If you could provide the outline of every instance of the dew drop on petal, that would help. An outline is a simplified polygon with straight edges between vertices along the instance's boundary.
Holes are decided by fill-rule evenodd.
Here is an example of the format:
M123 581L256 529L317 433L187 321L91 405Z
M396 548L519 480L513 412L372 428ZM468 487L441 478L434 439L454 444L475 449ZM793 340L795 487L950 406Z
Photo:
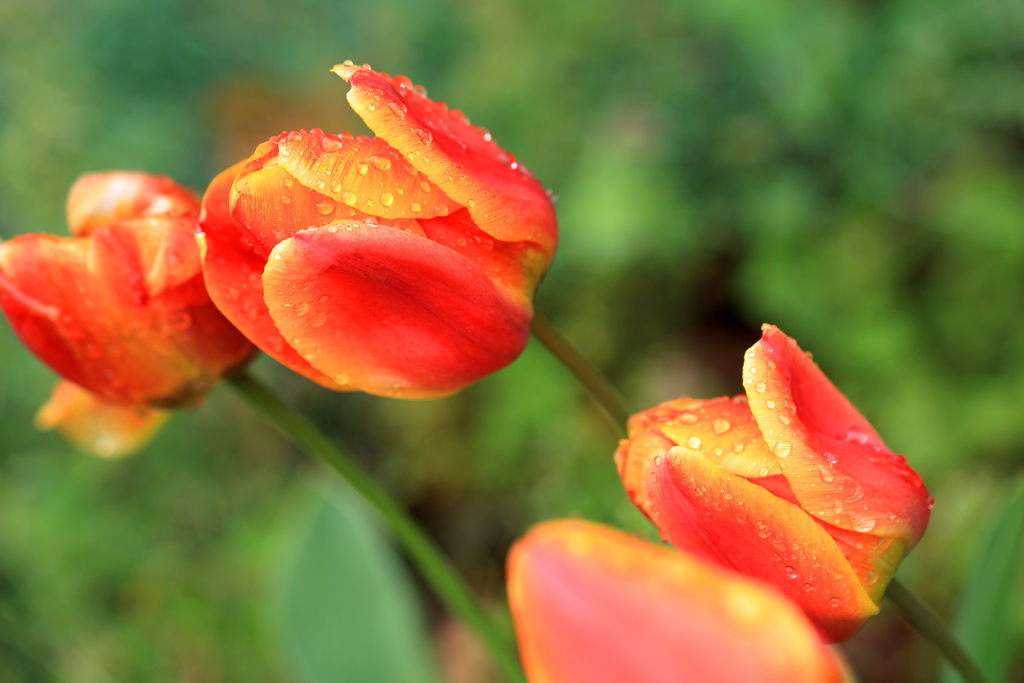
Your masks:
M713 429L714 433L718 435L723 434L731 429L731 424L728 420L722 419L716 419L713 424Z

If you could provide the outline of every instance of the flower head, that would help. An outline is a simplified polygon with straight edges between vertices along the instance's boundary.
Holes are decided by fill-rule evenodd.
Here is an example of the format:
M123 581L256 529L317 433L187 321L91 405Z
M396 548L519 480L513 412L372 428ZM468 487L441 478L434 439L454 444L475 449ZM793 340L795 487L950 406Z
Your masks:
M630 420L630 436L615 453L620 474L631 499L675 546L777 585L805 610L826 637L838 641L852 634L877 610L889 579L926 529L932 503L923 483L902 457L889 450L875 431L792 339L773 326L765 326L762 339L747 352L743 370L745 395L708 400L678 399L639 413Z
M838 665L801 612L773 588L754 582L687 555L631 537L608 527L577 520L563 520L538 525L513 547L508 560L509 595L524 664L530 683L677 683L684 680L711 683L838 683L843 679Z
M511 362L526 344L532 312L532 293L551 262L557 242L556 217L545 189L483 130L474 126L460 112L433 101L404 77L393 78L363 66L341 65L334 70L351 83L349 102L378 137L326 134L318 129L280 134L260 146L250 158L216 177L204 197L205 269L210 294L224 313L259 347L293 369L330 388L413 398L428 398L450 394Z

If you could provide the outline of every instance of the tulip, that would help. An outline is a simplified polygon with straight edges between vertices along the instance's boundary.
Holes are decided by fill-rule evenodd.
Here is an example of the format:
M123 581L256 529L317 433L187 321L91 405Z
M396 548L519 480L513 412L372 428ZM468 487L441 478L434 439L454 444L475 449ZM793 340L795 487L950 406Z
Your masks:
M765 325L762 339L747 351L743 369L745 396L707 400L680 398L632 416L627 440L622 441L615 457L620 475L632 500L658 528L663 538L679 548L777 586L804 610L826 639L836 642L852 635L878 608L894 570L925 531L933 502L917 474L884 444L879 435L799 347L776 327Z
M0 305L18 336L42 361L94 399L71 398L75 391L59 388L49 409L39 419L44 426L64 426L65 433L82 435L71 439L83 443L96 438L109 446L97 450L120 455L160 420L146 409L189 405L200 399L224 373L243 364L252 356L253 346L220 314L205 291L197 241L199 203L195 196L166 177L135 173L113 172L83 175L70 190L67 212L73 238L38 234L22 235L0 245ZM100 402L132 410L145 424L110 417ZM89 414L99 420L91 429L83 426ZM125 426L125 434L114 438L117 425Z
M509 597L527 678L532 683L838 683L844 679L839 666L799 609L771 588L691 557L589 522L564 520L538 525L513 547L508 560Z
M284 133L259 146L251 157L214 178L203 199L204 269L210 295L224 314L261 349L292 369L329 388L416 399L448 395L512 362L528 341L533 291L551 262L557 243L557 219L545 189L482 129L471 125L462 113L432 101L406 77L393 77L348 63L333 69L351 84L348 101L377 137L325 134L320 129Z

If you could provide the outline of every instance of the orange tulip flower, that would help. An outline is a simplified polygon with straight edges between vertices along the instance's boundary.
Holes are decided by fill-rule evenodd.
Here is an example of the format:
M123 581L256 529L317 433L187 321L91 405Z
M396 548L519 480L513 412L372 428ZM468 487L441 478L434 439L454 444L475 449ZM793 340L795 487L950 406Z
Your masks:
M528 340L533 291L552 260L558 239L554 209L543 187L482 129L472 126L462 113L434 102L408 79L349 65L333 69L351 84L348 101L378 137L325 134L317 129L282 134L259 146L250 159L223 172L210 186L203 201L204 267L210 295L224 314L260 348L287 366L330 388L409 398L431 398L450 394L514 361Z
M565 520L538 525L513 547L508 560L509 597L527 676L531 683L834 683L844 680L840 668L802 613L775 590L680 553L626 535L610 528L588 522Z
M745 396L707 400L681 398L632 416L629 435L615 455L620 475L632 500L658 528L664 538L679 548L775 585L802 608L829 641L849 638L878 609L890 577L926 529L933 502L917 474L884 444L878 434L798 346L776 327L765 325L762 339L747 351L743 371Z
M254 347L220 314L205 291L197 242L199 202L194 195L167 178L140 173L112 172L83 175L70 190L67 212L73 238L37 234L20 236L0 244L0 305L20 339L51 368L78 387L59 387L50 406L38 419L43 426L57 426L83 446L103 432L106 454L122 454L125 447L140 443L160 417L141 408L177 407L197 401L225 372L248 361ZM124 407L134 417L114 420L106 403ZM125 427L124 440L114 443L111 435L119 424ZM83 426L90 413L104 425ZM76 391L88 390L96 400L84 400Z

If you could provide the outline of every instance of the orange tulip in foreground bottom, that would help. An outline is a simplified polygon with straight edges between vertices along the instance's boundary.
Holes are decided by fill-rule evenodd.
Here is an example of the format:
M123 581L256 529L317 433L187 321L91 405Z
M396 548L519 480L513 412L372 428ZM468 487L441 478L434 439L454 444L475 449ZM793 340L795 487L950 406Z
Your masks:
M677 552L626 535L608 527L581 521L556 521L537 526L515 545L509 557L509 595L524 664L530 683L840 683L844 678L835 660L798 609L775 590Z

